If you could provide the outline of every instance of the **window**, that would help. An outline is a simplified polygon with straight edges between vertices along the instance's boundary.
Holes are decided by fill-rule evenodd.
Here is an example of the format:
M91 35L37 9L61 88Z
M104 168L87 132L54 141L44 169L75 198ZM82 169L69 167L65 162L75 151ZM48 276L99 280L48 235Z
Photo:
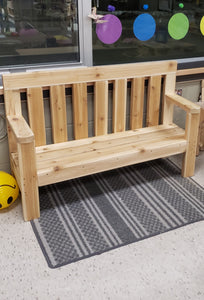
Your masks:
M0 0L0 67L27 66L62 64L75 64L84 63L85 59L84 52L84 48L86 45L86 40L84 43L84 37L85 31L91 28L89 24L84 25L84 14L87 15L91 8L91 2L86 0L86 5L83 6L83 0L9 0L11 1ZM90 39L91 35L86 33L86 39ZM91 64L86 62L84 64Z
M93 25L93 61L94 65L118 63L125 63L147 61L171 59L179 59L177 60L192 58L199 61L199 66L204 66L204 0L187 0L183 1L173 0L141 0L137 1L133 0L117 0L107 1L109 0L97 1L93 0L92 4L98 5L97 10L97 14L104 15L112 15L117 17L121 23L121 33L119 37L115 42L111 43L106 42L105 37L114 34L113 29L107 27L112 24L107 17L107 22ZM117 32L119 27L115 28ZM111 4L112 10L110 8Z

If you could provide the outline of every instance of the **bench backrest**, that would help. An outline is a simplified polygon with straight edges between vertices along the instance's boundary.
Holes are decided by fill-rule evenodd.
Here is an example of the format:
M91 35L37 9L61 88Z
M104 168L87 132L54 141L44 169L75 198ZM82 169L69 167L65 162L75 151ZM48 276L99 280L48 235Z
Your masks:
M130 118L129 129L135 129L143 127L144 123L148 126L158 125L160 116L162 95L165 91L174 92L175 87L177 64L175 61L165 61L161 62L156 62L90 67L85 67L55 70L30 72L7 74L3 75L4 94L6 111L6 115L17 115L22 114L21 101L21 96L22 92L26 94L29 122L34 133L37 146L46 145L46 135L43 91L48 90L50 105L53 143L63 142L69 140L67 129L66 98L66 89L71 87L74 138L79 139L88 137L88 105L87 86L93 86L94 100L94 135L103 135L108 133L108 113L109 89L112 88L112 132L120 132L126 130L126 119L127 95L129 95L130 101ZM146 121L143 120L144 98L146 98ZM144 94L147 87L147 95Z

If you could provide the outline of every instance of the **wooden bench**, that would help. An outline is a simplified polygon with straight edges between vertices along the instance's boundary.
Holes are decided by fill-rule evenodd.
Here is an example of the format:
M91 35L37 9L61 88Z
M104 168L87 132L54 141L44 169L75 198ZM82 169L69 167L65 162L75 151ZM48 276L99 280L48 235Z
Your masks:
M8 127L8 135L11 169L18 182L21 192L24 219L29 220L40 217L38 187L66 180L132 164L169 156L180 153L184 153L182 176L192 176L194 171L200 107L174 93L175 89L177 63L173 61L159 62L130 64L109 66L88 67L10 74L3 75L4 97ZM186 111L186 130L180 128L173 123L173 110L175 104ZM49 101L52 130L52 144L47 145L44 106L45 101ZM67 97L71 98L71 109L73 117L73 129L74 141L67 133L67 109L66 102ZM94 133L91 137L88 130L89 117L88 113L89 101L94 103L93 113ZM21 99L27 100L29 126L22 114L21 103L26 104ZM109 119L113 120L111 126ZM87 100L90 96L92 100Z

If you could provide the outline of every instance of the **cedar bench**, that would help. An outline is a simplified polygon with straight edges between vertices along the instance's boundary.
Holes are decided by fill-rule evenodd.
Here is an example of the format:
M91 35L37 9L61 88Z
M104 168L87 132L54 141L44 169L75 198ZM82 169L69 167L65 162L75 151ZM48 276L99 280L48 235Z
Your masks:
M195 159L199 120L199 107L191 102L175 94L175 88L177 65L175 61L157 62L78 68L10 74L3 75L4 97L8 128L8 137L11 169L18 183L21 193L24 220L31 220L40 216L38 187L74 178L146 161L183 153L183 160L182 175L185 177L194 175ZM67 135L66 93L67 89L71 91L74 141ZM90 85L92 89L93 97L94 132L93 136L89 136L88 127L88 102L87 89ZM44 101L49 101L52 130L52 144L46 144L46 135L44 105ZM173 123L173 114L174 104L186 111L186 126L184 130ZM22 114L22 94L26 95L29 125ZM108 126L109 119L111 117L112 125ZM48 91L46 96L44 90ZM125 111L130 111L128 115Z

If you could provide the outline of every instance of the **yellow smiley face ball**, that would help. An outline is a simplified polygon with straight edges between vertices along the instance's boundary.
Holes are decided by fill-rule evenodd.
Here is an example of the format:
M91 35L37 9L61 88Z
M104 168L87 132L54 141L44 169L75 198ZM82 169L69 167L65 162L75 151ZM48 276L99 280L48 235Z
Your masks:
M18 198L19 192L19 188L17 183L14 177L7 173L2 171L0 171L0 210L5 208L9 206Z

